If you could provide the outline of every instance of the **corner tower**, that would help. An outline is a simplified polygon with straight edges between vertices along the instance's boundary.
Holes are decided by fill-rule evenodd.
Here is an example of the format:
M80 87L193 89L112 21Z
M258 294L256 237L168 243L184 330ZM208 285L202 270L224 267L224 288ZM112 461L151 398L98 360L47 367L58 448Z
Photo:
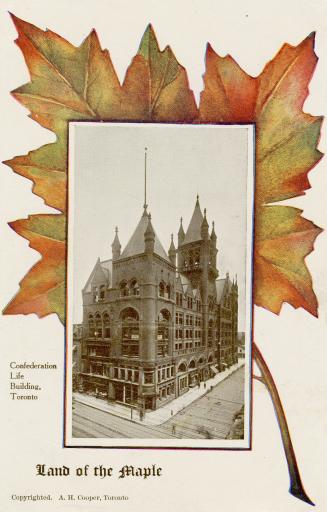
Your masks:
M178 270L181 274L186 276L192 284L193 289L199 288L200 290L202 305L202 344L206 349L208 346L209 304L215 300L216 296L216 291L215 282L218 276L218 271L216 265L216 258L217 252L215 234L211 237L209 234L209 228L206 216L206 209L203 216L199 202L199 196L197 195L196 203L191 220L183 240L178 246L178 258L179 266Z
M203 216L200 206L198 195L197 197L195 207L187 230L185 235L181 236L179 232L177 253L178 257L178 271L185 276L191 281L193 288L197 288L199 285L202 290L204 278L213 285L218 276L217 263L217 238L213 227L213 229L210 237L209 233L208 224L206 217L206 209Z

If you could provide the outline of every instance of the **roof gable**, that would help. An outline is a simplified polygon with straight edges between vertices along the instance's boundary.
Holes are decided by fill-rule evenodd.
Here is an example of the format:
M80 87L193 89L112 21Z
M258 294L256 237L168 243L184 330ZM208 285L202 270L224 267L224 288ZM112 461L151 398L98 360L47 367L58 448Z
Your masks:
M219 304L221 303L226 294L230 293L231 289L231 282L228 276L225 278L217 280L216 281L217 301L218 305Z
M98 285L105 284L109 287L111 285L112 275L112 260L107 260L101 263L99 257L84 287L83 292L92 292L92 285Z

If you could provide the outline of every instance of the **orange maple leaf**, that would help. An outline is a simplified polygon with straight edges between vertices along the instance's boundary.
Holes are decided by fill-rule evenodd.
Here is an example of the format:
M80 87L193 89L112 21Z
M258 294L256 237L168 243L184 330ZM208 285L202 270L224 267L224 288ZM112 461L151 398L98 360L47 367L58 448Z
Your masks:
M315 166L322 156L317 147L319 141L322 118L309 115L301 111L308 92L308 84L312 76L317 60L314 50L314 33L296 47L285 44L273 60L269 62L257 79L247 75L229 55L223 58L219 56L208 45L206 56L205 88L201 95L199 114L200 122L220 123L225 122L254 122L256 126L256 173L255 206L254 283L254 303L278 314L283 303L287 302L296 308L303 307L313 315L317 316L317 301L313 291L311 277L304 260L313 249L313 242L321 230L311 222L301 217L299 210L285 206L263 206L268 204L303 194L310 186L307 176L309 171Z
M66 220L64 215L42 214L38 215L32 215L27 218L10 223L11 228L30 242L29 246L41 254L42 258L23 279L20 284L21 288L19 292L11 301L5 310L5 314L24 314L35 313L40 317L56 312L62 322L64 322L65 314L65 273L66 237L65 224Z
M30 110L33 119L56 134L58 141L6 162L16 172L32 180L34 193L43 197L47 204L65 213L67 182L67 128L69 120L112 120L196 123L256 123L255 259L254 272L255 303L278 314L283 302L307 309L311 314L317 315L317 303L304 257L312 251L315 238L320 230L312 222L301 217L299 210L283 206L264 206L269 203L303 194L309 186L307 174L322 156L317 147L322 119L302 112L302 107L308 92L307 88L317 60L313 50L314 38L312 34L295 48L286 44L256 79L247 75L230 56L221 58L208 45L206 56L205 85L198 110L184 69L178 62L169 47L160 51L153 29L148 26L137 53L128 69L123 84L119 83L108 52L101 49L96 32L92 32L78 48L51 31L44 31L12 15L18 34L17 43L23 53L31 78L30 82L12 92L13 96ZM29 313L34 312L41 316L54 312L63 318L64 293L65 239L64 222L53 232L46 245L42 237L40 226L49 226L50 216L36 216L10 224L12 228L30 241L32 247L39 251L42 258L21 282L21 290L5 310L6 314ZM54 215L55 223L64 216Z

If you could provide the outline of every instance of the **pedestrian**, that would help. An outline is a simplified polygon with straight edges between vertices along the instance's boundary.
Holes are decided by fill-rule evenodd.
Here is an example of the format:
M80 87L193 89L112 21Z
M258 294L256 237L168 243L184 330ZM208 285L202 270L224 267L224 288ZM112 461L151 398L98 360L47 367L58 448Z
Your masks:
M204 382L204 389L206 389L206 382Z
M174 423L172 426L172 435L175 435L176 433L176 427Z
M171 416L173 416L173 410L171 410Z
M198 379L198 389L200 389L200 381Z

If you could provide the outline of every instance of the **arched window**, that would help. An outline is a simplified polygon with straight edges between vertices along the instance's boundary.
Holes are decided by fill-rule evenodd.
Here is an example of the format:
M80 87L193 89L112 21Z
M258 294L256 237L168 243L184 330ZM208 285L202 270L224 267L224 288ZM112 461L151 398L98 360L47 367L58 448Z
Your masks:
M105 285L101 285L100 288L100 294L99 296L100 300L104 300L105 298Z
M195 367L195 361L193 360L191 360L190 364L189 362L189 367L187 368L191 369L194 369Z
M95 318L95 336L98 337L102 337L102 319L100 313L96 313Z
M168 284L166 287L166 295L165 293L166 298L170 299L171 297L171 286Z
M92 314L89 314L88 318L89 334L90 337L94 337L95 333L95 327L94 318Z
M165 284L162 282L160 282L159 285L159 297L164 297L165 293Z
M186 372L186 367L185 363L180 363L180 365L178 367L178 371L179 373Z
M208 359L208 363L212 363L213 361L213 357L211 354Z
M103 315L103 319L104 335L105 338L109 338L111 337L110 326L110 317L108 313L106 311Z
M120 317L123 322L128 322L139 321L139 316L137 311L133 308L129 307L130 308L126 308L121 312Z
M168 310L166 309L162 309L164 310L161 310L158 317L158 321L160 322L164 322L168 323L170 320L171 316Z
M126 356L135 357L139 357L139 316L137 311L133 308L127 308L122 311L120 315L122 330L122 355Z
M128 286L126 281L122 281L119 286L120 290L120 295L121 297L128 296L129 294Z
M130 294L135 296L139 296L140 291L138 283L136 279L133 279L130 283Z

